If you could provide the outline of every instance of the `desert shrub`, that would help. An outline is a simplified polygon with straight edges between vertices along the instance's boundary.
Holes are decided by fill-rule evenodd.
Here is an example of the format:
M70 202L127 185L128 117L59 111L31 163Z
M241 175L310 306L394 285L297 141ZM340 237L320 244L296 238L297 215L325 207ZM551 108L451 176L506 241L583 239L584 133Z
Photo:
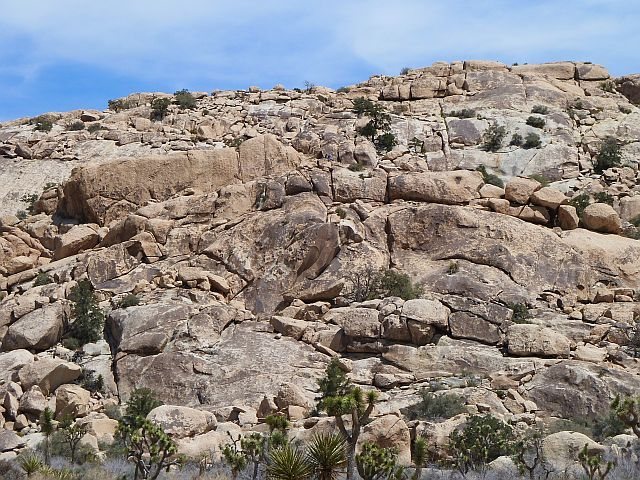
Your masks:
M362 164L355 162L357 163L350 164L348 167L349 170L355 172L359 172L365 170L364 164L363 166Z
M502 146L503 140L506 134L506 130L504 126L499 126L495 123L492 123L486 130L483 135L483 147L486 151L495 152L499 150Z
M530 178L537 181L544 187L548 186L550 182L548 178L541 174L533 174L528 177Z
M532 108L531 113L538 114L540 114L545 115L549 113L549 110L547 106L541 105L536 105Z
M535 128L539 128L542 129L545 125L546 122L543 118L534 116L529 116L526 121L526 124Z
M349 92L351 89L349 87L345 86L341 87L340 87L335 91L338 93L349 93Z
M27 205L27 212L32 216L35 212L35 204L37 201L39 197L37 194L26 194L21 197L21 201L26 203Z
M530 323L529 319L531 316L526 304L522 303L508 303L507 306L509 308L513 311L513 313L511 321L518 324Z
M449 438L449 448L455 468L464 476L471 470L477 470L484 472L488 463L503 455L510 455L514 449L516 439L512 427L491 415L476 415L470 417L463 430L452 432Z
M620 166L621 162L621 155L620 146L617 140L613 137L609 136L602 143L595 159L594 169L596 173L600 173L609 168Z
M54 281L48 273L40 271L37 275L34 281L34 287L41 286L49 284L54 283Z
M614 197L611 195L605 192L598 192L593 195L595 202L600 203L605 203L610 205L613 206L614 201Z
M71 326L70 331L70 336L77 340L80 346L90 342L94 342L102 338L104 323L104 313L100 308L92 286L89 280L81 280L76 286L72 288L70 293L69 298L73 303L73 311L74 321Z
M84 122L77 120L66 125L66 129L69 131L79 131L84 130L85 126Z
M24 220L28 217L28 213L24 210L20 210L16 212L16 217L20 220Z
M483 176L483 180L485 183L500 187L500 188L504 187L504 183L497 175L489 173L484 165L479 165L476 170L480 172Z
M526 135L524 145L523 143L523 148L527 149L538 148L541 146L541 140L539 135L535 133L531 132Z
M390 480L399 480L403 478L403 469L397 465L397 451L392 448L384 448L370 442L365 442L362 447L361 451L356 457L357 470L363 480L380 480L384 478Z
M308 94L312 93L316 86L314 83L307 80L307 81L304 82L305 89L304 87L304 92Z
M136 306L140 304L140 299L134 294L128 294L120 300L118 304L118 308L127 308L132 306Z
M602 441L607 438L615 436L620 434L625 433L627 427L624 423L618 416L614 410L610 410L606 416L600 417L595 420L592 427L593 437L596 441Z
M466 108L459 110L455 111L455 110L448 113L447 116L451 117L464 118L475 118L477 114L475 109L471 109Z
M632 109L622 105L620 105L619 108L620 112L624 114L628 114L632 113Z
M453 275L459 271L459 266L458 262L454 261L451 261L448 266L447 269L447 274L449 275Z
M34 129L37 131L49 132L53 129L53 121L49 116L45 115L41 115L32 119L28 122L35 125Z
M448 419L465 411L465 403L458 395L450 393L436 395L431 389L424 388L420 390L421 401L408 409L408 415L413 420L429 420Z
M104 393L104 378L101 374L97 375L92 371L83 369L82 374L79 380L79 384L85 389L91 392L96 393Z
M382 134L377 137L375 143L376 147L380 150L388 152L392 150L395 145L397 145L397 141L395 135L392 133L388 132L383 134Z
M194 109L197 104L195 97L186 89L182 89L174 93L178 106L182 109Z
M602 82L601 82L599 86L604 91L609 93L613 93L616 91L615 84L612 80L607 80Z
M146 417L150 411L159 406L163 405L163 402L159 400L151 389L142 387L134 389L129 398L125 412L122 418L123 423L130 425L138 425L140 420Z
M166 116L169 107L171 103L170 99L166 98L157 98L152 101L151 107L152 106L151 118L154 120L162 120Z
M579 218L582 218L585 209L591 203L589 195L585 193L580 194L575 196L570 199L569 204L576 208L576 212Z
M380 295L385 297L392 296L396 296L405 300L409 300L417 298L421 295L423 291L421 287L412 283L410 277L406 274L398 272L389 269L382 272L379 278L379 287Z
M523 143L523 136L518 133L514 133L511 138L510 143L511 146L521 146Z
M97 123L93 123L87 127L87 131L90 133L94 133L100 130L104 129L104 127L100 124L96 122Z
M403 67L400 72L400 75L406 75L410 72L410 68L408 67Z
M632 357L636 358L640 358L640 319L637 315L634 319L634 324L628 329L627 334L628 341L627 344L627 350Z
M117 113L123 110L134 108L136 105L134 101L128 99L124 99L113 99L108 101L108 108L113 111Z

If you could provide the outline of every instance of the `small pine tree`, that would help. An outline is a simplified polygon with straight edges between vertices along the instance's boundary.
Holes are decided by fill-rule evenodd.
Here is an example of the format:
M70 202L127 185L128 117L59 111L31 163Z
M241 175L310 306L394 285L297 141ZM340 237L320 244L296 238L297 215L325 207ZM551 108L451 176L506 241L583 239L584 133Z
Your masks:
M41 432L44 436L44 448L45 462L48 466L50 462L50 438L53 433L55 428L54 423L54 412L47 406L42 413L40 417L40 424Z
M619 166L622 160L620 146L617 140L613 137L609 136L602 143L598 152L594 166L595 173L601 173L605 170L610 168Z
M142 387L133 390L129 398L125 412L121 422L132 427L140 426L143 419L145 419L151 410L159 406L163 405L163 402L156 398L155 393L151 389Z
M100 308L92 286L89 280L81 280L70 292L69 299L73 301L73 315L75 319L70 330L70 336L76 339L80 345L97 341L102 338L104 325L104 313Z

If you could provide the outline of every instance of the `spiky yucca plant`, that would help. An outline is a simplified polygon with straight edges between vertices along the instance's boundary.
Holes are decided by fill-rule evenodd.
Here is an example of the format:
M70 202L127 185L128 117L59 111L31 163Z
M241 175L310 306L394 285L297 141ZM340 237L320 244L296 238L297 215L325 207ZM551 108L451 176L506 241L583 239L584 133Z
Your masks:
M315 434L307 450L307 456L309 461L313 467L313 471L319 480L334 480L338 478L338 474L345 466L347 462L347 444L343 436L338 434Z
M269 463L267 467L268 478L276 480L302 480L309 479L313 473L313 467L303 451L289 444L282 447L272 450L269 456Z

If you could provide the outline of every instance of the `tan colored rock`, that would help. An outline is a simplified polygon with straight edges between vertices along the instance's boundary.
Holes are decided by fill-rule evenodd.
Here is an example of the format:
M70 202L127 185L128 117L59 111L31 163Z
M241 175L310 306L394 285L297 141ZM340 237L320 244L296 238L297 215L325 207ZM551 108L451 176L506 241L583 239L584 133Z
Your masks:
M275 403L280 410L286 409L291 406L297 406L302 407L308 410L314 406L313 395L307 392L298 385L288 382L281 386L275 399Z
M464 312L454 312L449 317L449 324L451 331L451 335L455 338L465 338L475 340L489 344L496 344L500 342L501 338L498 326L491 323L475 315Z
M41 358L24 366L18 371L18 377L24 390L29 388L34 385L38 385L42 391L46 395L56 390L60 385L74 381L81 375L82 369L79 365L70 362L66 362L57 358Z
M573 80L575 76L575 72L576 68L574 63L570 62L556 62L552 63L520 65L511 67L511 71L514 73L526 75L542 75L561 80Z
M236 149L217 149L215 150L197 150L164 156L137 157L108 162L75 169L64 187L64 196L59 208L63 215L105 225L116 219L122 218L150 200L160 201L165 200L188 187L208 191L213 191L225 185L238 182L241 177ZM245 151L244 157L247 168L259 151ZM259 174L258 165L259 161L266 165L265 153L263 148L261 158L256 159L255 170L251 170L252 174Z
M96 246L99 241L99 236L96 230L86 225L76 225L70 229L67 233L55 237L54 242L54 260L56 260L76 254L81 251L87 250Z
M58 387L55 392L56 396L56 418L61 419L67 416L74 418L86 416L89 412L90 408L90 392L78 385L72 384L65 384Z
M236 439L243 433L240 426L234 423L228 422L218 424L216 430L209 431L203 434L184 438L178 438L176 442L178 449L178 453L186 456L192 459L201 459L203 454L212 454L212 460L218 462L222 461L221 451L223 446L229 443L230 438L229 433Z
M387 175L385 171L378 169L371 171L366 170L360 171L352 171L346 168L333 169L332 175L334 194L334 198L336 202L350 203L358 200L356 199L373 201L384 202L386 196L387 184Z
M505 193L504 188L489 184L485 184L479 191L481 198L490 198L499 199L503 197Z
M406 319L429 325L432 325L438 328L444 329L448 327L449 316L450 310L439 302L434 300L418 299L413 299L405 302L402 307L401 316Z
M599 65L592 64L588 64L584 63L577 66L577 75L578 79L583 80L594 81L605 80L611 77L605 68Z
M166 433L176 438L181 438L203 434L215 428L217 423L214 415L210 412L204 411L182 406L163 405L153 409L148 415L147 419L161 426Z
M560 205L557 212L558 224L562 230L572 230L578 228L579 222L579 218L575 207L570 205Z
M571 342L568 338L553 329L531 324L516 324L511 326L507 329L506 336L506 341L509 353L516 356L566 357L569 356Z
M292 318L280 316L272 316L270 322L276 332L282 333L284 335L300 340L305 332L309 327L309 323L303 320L297 320Z
M474 199L480 198L480 190L484 184L481 173L474 171L460 170L456 171L432 172L405 174L389 177L389 195L391 200L401 199L444 204L465 204Z
M619 215L610 205L603 203L594 203L585 208L582 219L586 228L596 231L606 233L619 233L621 229L621 223Z
M567 468L575 466L578 462L578 456L586 444L591 454L601 454L605 452L605 448L592 440L584 434L576 432L562 431L546 436L543 440L542 449L545 460L559 471L563 471Z
M37 385L33 385L20 399L19 411L32 417L39 418L41 413L44 411L47 406L47 400L42 391Z
M371 442L381 447L388 448L394 448L398 455L397 460L400 465L409 465L411 462L411 438L409 430L404 420L394 415L385 415L375 419L367 425L363 427L361 435L358 441L358 451L364 443Z
M508 181L505 187L505 198L508 200L517 204L524 205L528 203L530 198L536 190L540 189L541 183L533 179L521 177L516 177Z
M379 316L379 311L366 308L349 308L343 310L333 317L332 321L343 328L345 334L351 337L372 338L378 338L381 334L381 322Z
M60 339L64 330L68 314L67 308L60 302L48 305L27 314L11 325L7 331L2 343L2 350L27 349L41 351L48 349L57 343Z
M245 182L267 175L282 173L295 169L301 161L300 155L291 147L285 147L273 134L268 134L257 136L242 143L239 149L239 165L241 178Z
M575 353L575 359L578 360L592 362L598 364L604 362L608 354L606 349L597 347L592 345L587 344L585 345L580 345L576 348Z
M530 200L532 204L548 208L554 210L559 207L562 203L566 201L565 194L551 187L543 187L531 194Z
M96 438L98 442L109 444L113 443L118 425L118 421L110 418L107 415L100 413L93 412L85 417L78 419L77 422L82 425L86 425L87 429L87 432Z

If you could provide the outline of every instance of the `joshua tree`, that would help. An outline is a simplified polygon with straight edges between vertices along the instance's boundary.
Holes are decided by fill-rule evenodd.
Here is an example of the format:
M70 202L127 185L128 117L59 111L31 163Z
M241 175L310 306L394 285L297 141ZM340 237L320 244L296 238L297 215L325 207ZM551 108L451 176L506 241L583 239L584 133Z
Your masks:
M54 431L54 412L47 406L42 413L40 417L40 423L41 431L44 436L44 448L45 462L48 466L50 462L50 448L49 443L50 437Z
M319 404L319 408L326 411L330 415L334 416L339 430L347 444L347 480L353 480L356 466L355 455L356 445L361 432L362 425L367 422L373 410L377 395L375 391L365 392L358 387L352 386L340 370L338 361L333 359L327 368L325 376L319 383L321 391L323 395ZM343 418L346 414L351 417L351 427L348 431Z
M87 426L77 423L73 423L73 419L70 417L66 417L61 423L62 440L69 446L71 463L75 463L76 452L80 441L87 432Z

